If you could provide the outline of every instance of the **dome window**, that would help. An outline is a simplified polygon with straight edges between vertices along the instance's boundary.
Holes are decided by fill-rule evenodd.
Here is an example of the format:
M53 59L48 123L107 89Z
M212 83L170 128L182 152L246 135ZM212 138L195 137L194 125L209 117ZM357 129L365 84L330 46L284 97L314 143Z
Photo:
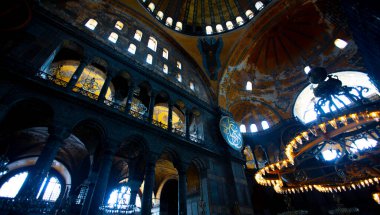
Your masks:
M131 43L129 46L128 51L129 52L132 54L135 54L136 52L136 46L135 45Z
M134 39L138 40L136 41L141 41L143 33L139 30L136 30L134 37Z
M149 64L152 64L153 60L153 58L151 54L148 54L146 58L146 62Z
M85 26L91 30L94 30L98 24L98 22L97 21L93 19L89 19L86 23Z
M115 28L119 30L122 30L124 26L124 25L121 21L117 21L115 25Z
M182 69L182 65L180 61L177 61L177 68L181 70Z
M232 30L234 27L233 23L231 21L227 21L226 24L226 26L228 30Z
M148 46L147 44L148 48L149 48L154 51L156 51L157 47L157 41L154 37L150 37L148 42Z
M182 78L181 74L178 73L176 77L178 82L182 82Z
M219 25L216 25L216 31L219 33L224 31L224 30L221 24L217 24Z
M236 23L240 26L244 24L244 19L243 21L242 17L238 16L237 18L236 16Z
M250 127L250 131L253 132L253 133L258 131L256 124L251 124Z
M245 13L245 14L248 19L252 19L254 17L254 13L250 10L247 10Z
M182 31L182 23L181 22L177 22L176 25L175 30L180 31Z
M246 87L247 92L248 91L252 91L252 82L248 81L247 80Z
M163 72L166 74L168 74L168 67L165 63L163 66Z
M307 74L310 72L311 68L310 66L306 66L304 69L304 72Z
M206 26L206 33L207 35L211 35L213 32L213 30L211 26Z
M265 130L269 128L269 126L268 122L264 120L264 121L261 122L261 127L262 125L263 130Z
M162 53L162 57L166 59L168 59L168 57L169 53L167 49L164 48Z
M190 82L189 85L190 88L193 92L195 89L193 82Z
M165 25L169 27L171 27L173 23L173 19L170 17L169 16L166 20L166 21Z
M246 133L246 127L243 123L242 126L241 124L239 128L241 133Z
M148 6L148 9L152 12L153 12L155 8L155 4L154 3L150 3Z
M156 17L158 20L163 20L164 14L162 11L158 11Z
M108 38L108 40L112 42L112 43L116 43L118 39L118 34L117 34L114 32L112 32Z
M259 11L260 11L264 8L264 4L260 1L258 1L257 3L256 1L255 8Z
M344 49L347 45L348 43L345 41L341 39L336 39L334 42L335 46L339 48L340 49Z

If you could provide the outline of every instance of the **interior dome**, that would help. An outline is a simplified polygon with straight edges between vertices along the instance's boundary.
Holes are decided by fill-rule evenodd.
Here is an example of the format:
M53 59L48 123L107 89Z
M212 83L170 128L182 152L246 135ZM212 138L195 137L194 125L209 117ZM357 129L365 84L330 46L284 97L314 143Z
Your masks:
M233 0L222 1L212 0L206 0L202 1L194 0L172 1L168 0L140 0L141 4L159 21L166 26L179 32L190 35L208 35L219 34L231 31L240 27L251 21L257 14L263 10L265 6L271 2L270 0L239 0L241 1Z

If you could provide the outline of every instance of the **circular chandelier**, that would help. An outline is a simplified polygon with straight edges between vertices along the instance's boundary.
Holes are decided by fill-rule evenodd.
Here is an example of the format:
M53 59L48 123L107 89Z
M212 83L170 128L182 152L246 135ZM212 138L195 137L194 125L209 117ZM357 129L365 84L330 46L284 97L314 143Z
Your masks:
M277 193L286 194L305 192L315 190L321 192L341 192L363 188L380 183L380 148L378 144L380 137L380 107L378 103L364 97L363 93L367 92L369 88L343 86L341 81L336 77L328 74L324 68L317 67L312 69L308 75L309 80L312 85L315 98L314 109L317 114L317 121L309 124L306 129L296 135L286 144L284 152L284 159L267 165L256 172L255 177L258 184L265 186L272 186Z

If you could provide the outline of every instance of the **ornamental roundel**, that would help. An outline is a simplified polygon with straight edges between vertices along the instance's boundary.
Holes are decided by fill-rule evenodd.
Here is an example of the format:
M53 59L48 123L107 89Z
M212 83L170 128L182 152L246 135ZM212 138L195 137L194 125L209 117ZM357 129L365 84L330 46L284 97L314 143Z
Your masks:
M240 132L238 124L231 118L227 116L223 116L220 120L219 126L221 133L223 137L230 146L234 149L239 151L242 149L243 145L243 141L242 136Z

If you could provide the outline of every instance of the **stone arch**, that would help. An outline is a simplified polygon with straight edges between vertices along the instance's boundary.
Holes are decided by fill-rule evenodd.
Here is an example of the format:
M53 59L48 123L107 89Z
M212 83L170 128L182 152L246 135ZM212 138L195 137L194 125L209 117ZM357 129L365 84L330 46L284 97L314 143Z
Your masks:
M43 126L47 127L51 125L55 115L55 112L52 106L45 101L38 98L32 97L20 97L16 97L10 98L10 100L5 99L4 101L9 101L8 110L1 122L0 127L1 132L13 130L19 130L24 128L33 127Z
M105 143L105 141L108 135L107 136L107 131L105 126L100 122L96 119L89 118L87 119L83 119L77 122L73 128L72 133L83 142L90 154L94 154L96 150L96 148Z
M41 67L40 70L48 74L48 70L50 69L51 65L57 62L67 60L74 60L79 61L83 59L85 54L84 48L76 42L71 40L63 40L60 45L54 50L52 52L48 58Z

